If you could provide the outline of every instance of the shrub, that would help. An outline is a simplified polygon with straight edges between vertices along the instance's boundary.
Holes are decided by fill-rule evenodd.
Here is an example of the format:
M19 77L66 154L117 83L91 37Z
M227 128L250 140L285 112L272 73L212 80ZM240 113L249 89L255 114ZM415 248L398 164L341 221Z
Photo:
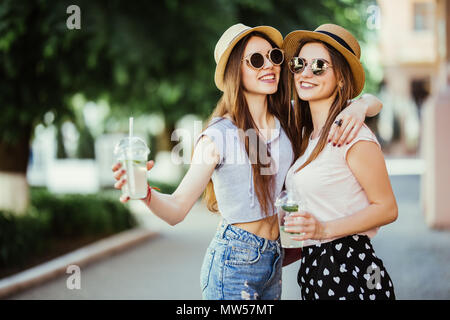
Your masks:
M40 254L48 246L49 217L48 213L43 211L39 213L33 208L30 208L26 214L19 216L11 212L0 211L0 267L8 267L12 265L22 265L26 262L27 258L36 254Z
M119 202L100 194L92 195L54 195L43 189L31 188L31 205L25 215L17 215L10 212L0 211L0 268L19 266L24 264L30 259L40 254L51 247L51 242L63 239L79 239L83 237L113 234L136 226L136 220L127 207Z

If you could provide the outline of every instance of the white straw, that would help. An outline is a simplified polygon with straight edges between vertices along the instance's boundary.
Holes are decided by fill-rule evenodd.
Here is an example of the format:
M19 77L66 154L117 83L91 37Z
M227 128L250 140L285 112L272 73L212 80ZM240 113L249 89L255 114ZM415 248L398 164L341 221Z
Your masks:
M127 169L127 171L129 191L131 195L135 193L135 182L134 171L132 163L132 150L131 139L133 135L133 117L129 117L129 141L130 145L128 147L128 161L129 165Z
M129 120L129 137L131 138L133 135L133 117L130 117Z

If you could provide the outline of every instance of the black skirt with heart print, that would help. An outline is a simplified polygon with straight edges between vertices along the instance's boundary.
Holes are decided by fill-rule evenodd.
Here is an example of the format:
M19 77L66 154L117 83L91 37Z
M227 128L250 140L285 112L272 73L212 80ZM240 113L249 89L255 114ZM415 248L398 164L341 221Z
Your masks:
M297 281L301 288L301 296L302 300L331 299L336 300L395 300L394 285L381 260L376 256L369 238L362 235L354 235L337 239L330 242L303 248L300 268L297 277Z

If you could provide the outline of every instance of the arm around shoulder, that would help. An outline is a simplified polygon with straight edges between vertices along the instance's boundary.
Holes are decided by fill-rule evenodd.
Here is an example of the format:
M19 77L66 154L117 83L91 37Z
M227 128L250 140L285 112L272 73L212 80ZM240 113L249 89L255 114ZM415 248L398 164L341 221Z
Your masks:
M361 100L364 102L367 107L366 116L371 117L373 117L380 113L381 110L383 106L383 103L375 96L371 94L367 93L366 93L361 96Z

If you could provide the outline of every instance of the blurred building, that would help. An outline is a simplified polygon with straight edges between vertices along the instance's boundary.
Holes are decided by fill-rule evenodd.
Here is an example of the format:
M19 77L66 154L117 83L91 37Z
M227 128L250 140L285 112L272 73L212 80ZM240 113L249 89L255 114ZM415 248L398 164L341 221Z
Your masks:
M422 201L427 223L434 228L443 228L450 229L450 199L448 195L450 187L450 127L449 123L450 119L450 0L438 0L436 6L435 17L437 25L436 32L436 36L438 47L437 72L434 77L435 81L435 85L433 93L425 106L423 124L424 129L423 138L423 156L425 160L426 166L425 174L422 180Z
M450 0L377 0L381 10L380 49L384 71L384 90L390 99L386 109L394 111L400 130L398 146L408 153L413 145L411 142L410 119L416 117L420 125L419 136L420 145L418 155L425 160L425 172L422 178L421 200L426 222L432 228L450 228L450 199L448 195L450 185Z
M421 125L421 115L424 103L429 96L436 93L438 85L439 52L440 48L437 33L437 28L441 27L436 17L439 0L378 0L380 11L379 50L384 72L384 79L382 85L382 97L385 101L383 113L380 117L386 129L380 128L382 138L391 142L391 148L388 148L389 153L403 155L416 155L419 149Z

